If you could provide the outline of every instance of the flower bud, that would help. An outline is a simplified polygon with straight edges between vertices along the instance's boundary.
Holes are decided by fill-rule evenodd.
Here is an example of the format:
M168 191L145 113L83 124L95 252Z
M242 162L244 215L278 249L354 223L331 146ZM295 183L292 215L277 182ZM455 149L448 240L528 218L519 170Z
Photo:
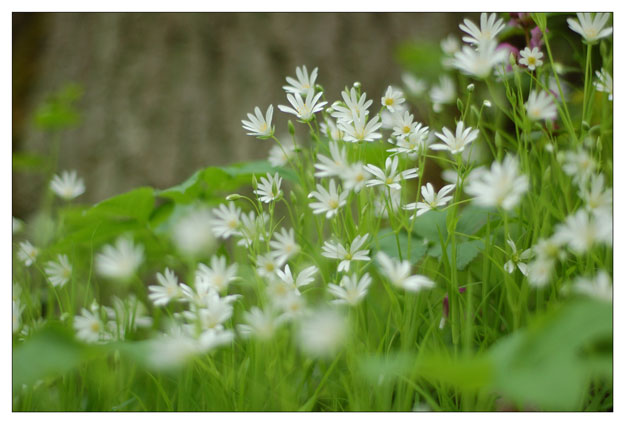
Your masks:
M293 136L295 133L295 129L294 125L290 119L288 122L288 130L290 135Z
M470 93L474 91L475 87L476 86L472 83L470 83L467 87L467 91L470 92Z

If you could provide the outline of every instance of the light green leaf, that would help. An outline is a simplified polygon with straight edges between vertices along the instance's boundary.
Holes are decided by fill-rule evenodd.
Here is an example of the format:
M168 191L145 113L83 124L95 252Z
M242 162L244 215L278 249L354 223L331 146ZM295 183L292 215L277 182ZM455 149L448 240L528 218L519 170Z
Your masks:
M407 259L412 263L416 263L425 255L427 248L424 244L422 239L414 236L410 236L410 241L407 233L402 232L398 234L400 248L403 259ZM384 229L378 233L379 249L392 257L399 259L400 257L397 246L397 240L392 230L388 229Z

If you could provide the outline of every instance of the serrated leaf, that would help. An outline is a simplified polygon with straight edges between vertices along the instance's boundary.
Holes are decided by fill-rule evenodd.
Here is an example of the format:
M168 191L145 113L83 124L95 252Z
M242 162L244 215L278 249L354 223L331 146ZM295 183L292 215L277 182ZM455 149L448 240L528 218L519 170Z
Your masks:
M433 210L414 218L413 228L413 232L422 238L432 241L440 241L439 232L443 239L446 239L448 234L446 221L447 215L447 211L437 211Z

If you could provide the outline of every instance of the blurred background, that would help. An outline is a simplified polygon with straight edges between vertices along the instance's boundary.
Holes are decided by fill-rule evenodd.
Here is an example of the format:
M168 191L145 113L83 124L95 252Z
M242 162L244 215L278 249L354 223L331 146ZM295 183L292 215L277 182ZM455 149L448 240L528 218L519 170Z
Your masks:
M378 102L388 84L400 85L402 69L397 60L398 49L411 43L428 41L436 44L450 32L459 37L458 22L474 14L432 13L13 13L13 216L24 218L37 209L42 194L47 187L49 175L40 167L58 146L58 170L75 169L85 180L87 191L79 198L80 202L95 202L142 185L164 188L180 183L199 168L249 160L265 159L272 143L246 136L240 121L258 105L264 111L268 105L288 104L282 87L286 76L295 76L295 66L319 67L318 83L322 85L330 102L338 99L343 88L359 80L370 98ZM275 110L276 135L285 134L288 116ZM51 109L58 115L58 108L69 127L54 129L58 123L46 121ZM63 109L65 103L72 105L67 111Z

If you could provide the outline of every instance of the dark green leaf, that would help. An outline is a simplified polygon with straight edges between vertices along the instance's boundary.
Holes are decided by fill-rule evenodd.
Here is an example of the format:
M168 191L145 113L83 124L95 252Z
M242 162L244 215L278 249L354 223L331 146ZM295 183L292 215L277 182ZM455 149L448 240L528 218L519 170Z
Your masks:
M458 270L464 270L469 263L476 258L480 251L484 250L484 242L481 240L472 240L458 243L456 247L456 266ZM437 244L429 250L428 254L437 258L442 257L442 249L439 243ZM446 250L448 258L451 260L451 243L449 243Z
M397 235L403 259L408 259L412 263L416 263L425 255L427 248L424 244L422 239L414 236L409 237L407 233L402 232ZM397 240L392 230L388 229L384 229L378 233L379 249L392 257L399 259L400 257L397 246Z

